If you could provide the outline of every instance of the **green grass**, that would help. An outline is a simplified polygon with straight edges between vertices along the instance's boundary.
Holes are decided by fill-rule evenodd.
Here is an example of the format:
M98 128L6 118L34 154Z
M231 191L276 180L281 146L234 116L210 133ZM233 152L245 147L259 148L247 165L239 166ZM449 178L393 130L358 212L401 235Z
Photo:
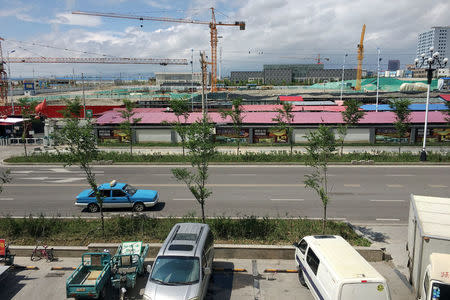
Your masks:
M266 163L270 162L279 163L304 163L309 159L308 155L295 151L291 156L288 151L274 151L267 153L260 152L256 153L251 153L247 152L237 156L232 150L228 153L217 153L211 160L212 163ZM129 162L138 163L189 163L189 157L178 154L163 154L159 153L147 154L135 154L132 156L127 152L105 152L101 151L97 160L110 160L116 163L125 163ZM353 160L373 160L374 162L391 163L398 163L419 162L419 153L403 152L400 154L393 152L375 151L377 152L349 153L342 155L335 154L330 160L331 163L347 163ZM43 153L39 154L34 154L27 157L21 156L12 157L4 160L10 163L63 163L67 160L65 155L60 155L49 153ZM433 162L450 162L450 152L433 152L429 151L426 161Z
M94 242L105 242L110 243L134 240L142 240L146 242L163 242L173 225L180 222L200 222L200 219L193 217L173 218L165 218L159 219L143 216L131 216L129 217L115 217L105 220L106 237L102 237L100 226L100 219L83 219L79 218L71 219L47 218L40 217L36 218L29 217L20 219L7 217L0 219L0 234L2 238L6 238L9 243L17 245L35 245L37 240L50 245L75 245L84 246ZM216 243L261 244L290 244L300 240L303 236L321 234L322 224L321 220L295 219L282 219L260 218L249 216L235 219L224 217L213 218L206 221L210 226L214 234ZM354 246L370 246L370 242L366 239L358 236L348 224L340 222L327 221L326 234L332 234L341 235Z

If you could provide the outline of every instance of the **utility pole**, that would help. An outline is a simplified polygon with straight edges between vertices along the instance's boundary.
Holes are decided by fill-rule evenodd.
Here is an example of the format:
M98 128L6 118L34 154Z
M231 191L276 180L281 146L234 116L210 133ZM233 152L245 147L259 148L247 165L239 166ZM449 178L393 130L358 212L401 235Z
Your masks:
M342 69L342 79L341 86L340 101L342 101L343 97L343 93L344 79L344 75L345 65L346 57L348 56L347 52L344 56L343 64Z
M193 55L194 49L191 49L191 97L192 113L194 110L193 93L194 76L193 59L194 61Z
M378 112L379 94L379 80L380 66L380 62L381 60L379 56L380 56L380 48L377 48L377 81L376 98L376 112Z
M83 103L84 119L86 119L86 110L85 97L85 93L84 78L84 73L80 74L82 75L82 91Z
M207 77L207 64L204 51L203 51L201 52L200 53L200 59L202 74L202 113L205 118L206 111L205 108L206 107L205 102L205 90L207 82L206 83Z

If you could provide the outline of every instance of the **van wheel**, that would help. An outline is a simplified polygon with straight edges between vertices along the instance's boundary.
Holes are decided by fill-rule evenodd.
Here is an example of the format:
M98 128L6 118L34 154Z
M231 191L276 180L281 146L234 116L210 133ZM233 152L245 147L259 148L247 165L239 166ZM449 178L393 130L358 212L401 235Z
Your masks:
M90 203L87 208L89 212L94 213L95 213L99 211L99 207L98 205L94 203Z
M300 269L299 268L298 274L299 282L300 282L302 286L307 287L307 286L306 282L304 278L304 274L302 270Z

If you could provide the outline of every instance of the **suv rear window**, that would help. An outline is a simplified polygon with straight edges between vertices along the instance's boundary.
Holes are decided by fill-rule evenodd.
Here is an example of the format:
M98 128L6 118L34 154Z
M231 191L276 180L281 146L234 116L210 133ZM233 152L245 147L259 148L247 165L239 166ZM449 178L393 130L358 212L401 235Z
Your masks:
M320 261L311 248L309 248L306 259L306 261L309 266L312 270L315 275L317 275L318 267L320 263Z
M302 253L303 254L307 253L306 252L307 247L308 245L306 241L305 240L301 240L301 242L300 242L298 247Z

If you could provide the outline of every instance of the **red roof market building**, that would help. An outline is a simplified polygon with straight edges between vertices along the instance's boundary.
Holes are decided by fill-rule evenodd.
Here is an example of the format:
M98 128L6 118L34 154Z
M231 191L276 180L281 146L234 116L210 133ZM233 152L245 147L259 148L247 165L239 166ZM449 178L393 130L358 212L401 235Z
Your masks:
M301 96L278 96L278 100L281 101L296 101L294 102L300 101L304 101L303 97Z
M239 139L243 142L254 143L287 143L286 133L275 130L276 124L275 119L278 113L276 109L280 107L276 105L257 105L253 106L244 106L243 119L243 130L237 136L232 128L232 121L230 117L224 118L217 112L210 112L208 116L212 123L215 123L216 133L216 140L226 142L233 142ZM178 120L173 112L162 109L148 108L139 108L134 110L134 118L141 118L140 122L135 126L135 132L134 141L139 142L179 142L179 138L169 124ZM356 127L349 128L346 142L363 142L378 143L399 141L394 129L395 113L387 111L381 112L367 112ZM306 107L296 107L293 112L294 118L292 123L293 129L293 138L295 142L304 142L306 133L310 130L316 128L321 124L325 124L334 128L343 123L342 116L339 106L334 106L335 111L309 111L311 106ZM96 119L96 128L98 137L105 141L117 141L120 137L118 126L124 121L121 117L119 108L104 113ZM428 117L428 138L436 142L450 143L450 130L443 114L437 111L430 111ZM426 112L414 110L411 114L411 131L405 141L420 142L423 136L423 126ZM202 115L199 111L189 114L186 125L201 119Z

